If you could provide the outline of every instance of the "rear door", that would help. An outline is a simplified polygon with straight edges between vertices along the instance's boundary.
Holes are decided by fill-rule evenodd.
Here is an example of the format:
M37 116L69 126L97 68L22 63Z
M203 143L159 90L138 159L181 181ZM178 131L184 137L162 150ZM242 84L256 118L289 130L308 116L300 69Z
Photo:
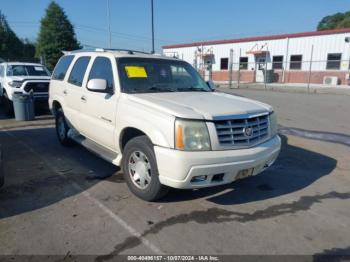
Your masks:
M266 64L266 57L264 56L257 56L256 59L256 82L261 83L265 82L264 81L264 72Z
M82 128L81 133L95 142L115 151L115 137L114 133L116 125L117 95L115 92L116 76L117 78L116 71L115 59L100 55L94 58L87 80L84 85L83 92L84 100L81 101L81 105L82 119L80 123ZM88 81L92 79L102 79L106 80L110 92L107 93L95 92L88 90L87 85Z
M63 92L65 103L66 104L65 109L65 114L70 123L76 130L81 131L80 120L81 122L81 100L83 96L83 88L86 84L86 74L87 68L91 59L91 56L79 56L75 61L72 69L69 75L67 82L64 87L62 92Z

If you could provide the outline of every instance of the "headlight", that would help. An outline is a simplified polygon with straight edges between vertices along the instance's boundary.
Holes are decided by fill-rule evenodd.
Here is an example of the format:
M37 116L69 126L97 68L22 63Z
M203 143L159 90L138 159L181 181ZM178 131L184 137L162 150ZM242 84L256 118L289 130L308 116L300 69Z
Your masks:
M271 137L272 137L276 135L277 135L278 131L278 129L277 116L275 112L273 112L269 115L270 127L270 131Z
M24 82L21 81L12 81L8 83L11 87L17 88L21 87L22 83Z
M205 122L201 121L185 120L177 119L175 123L175 148L179 150L190 151L206 151L211 150L210 139L208 130Z

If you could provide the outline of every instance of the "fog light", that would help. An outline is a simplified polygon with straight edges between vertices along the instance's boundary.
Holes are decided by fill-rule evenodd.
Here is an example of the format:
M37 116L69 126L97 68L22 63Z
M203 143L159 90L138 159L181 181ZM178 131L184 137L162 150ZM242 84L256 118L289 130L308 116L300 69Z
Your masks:
M202 175L200 176L196 176L191 179L191 182L195 183L199 182L203 182L203 181L207 180L207 176L206 175Z
M221 174L217 174L213 176L212 181L213 182L219 182L223 181L224 175L224 173L219 173Z

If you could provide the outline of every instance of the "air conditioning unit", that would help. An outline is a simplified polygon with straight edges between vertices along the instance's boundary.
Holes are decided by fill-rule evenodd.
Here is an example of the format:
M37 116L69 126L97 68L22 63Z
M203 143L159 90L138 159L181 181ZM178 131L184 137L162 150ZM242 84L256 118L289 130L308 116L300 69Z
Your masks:
M334 76L325 76L323 79L323 84L328 85L334 85L334 86L338 84L338 77Z

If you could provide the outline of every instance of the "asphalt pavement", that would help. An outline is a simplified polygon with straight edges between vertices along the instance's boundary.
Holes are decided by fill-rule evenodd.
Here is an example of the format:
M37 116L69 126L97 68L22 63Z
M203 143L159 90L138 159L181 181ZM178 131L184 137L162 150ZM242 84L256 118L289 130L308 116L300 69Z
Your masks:
M172 190L167 197L156 203L147 203L133 196L128 189L119 168L108 163L77 145L70 148L62 147L57 140L52 117L44 115L32 122L17 122L2 116L0 120L0 142L2 146L6 184L0 191L0 255L68 255L94 255L96 261L108 261L118 254L169 254L300 255L310 255L310 260L317 260L319 256L327 254L350 255L350 149L347 143L350 136L349 105L347 97L337 95L295 94L267 91L233 90L224 91L256 99L273 105L278 115L283 146L281 154L274 166L259 175L224 186L198 190ZM109 178L91 180L91 174Z

